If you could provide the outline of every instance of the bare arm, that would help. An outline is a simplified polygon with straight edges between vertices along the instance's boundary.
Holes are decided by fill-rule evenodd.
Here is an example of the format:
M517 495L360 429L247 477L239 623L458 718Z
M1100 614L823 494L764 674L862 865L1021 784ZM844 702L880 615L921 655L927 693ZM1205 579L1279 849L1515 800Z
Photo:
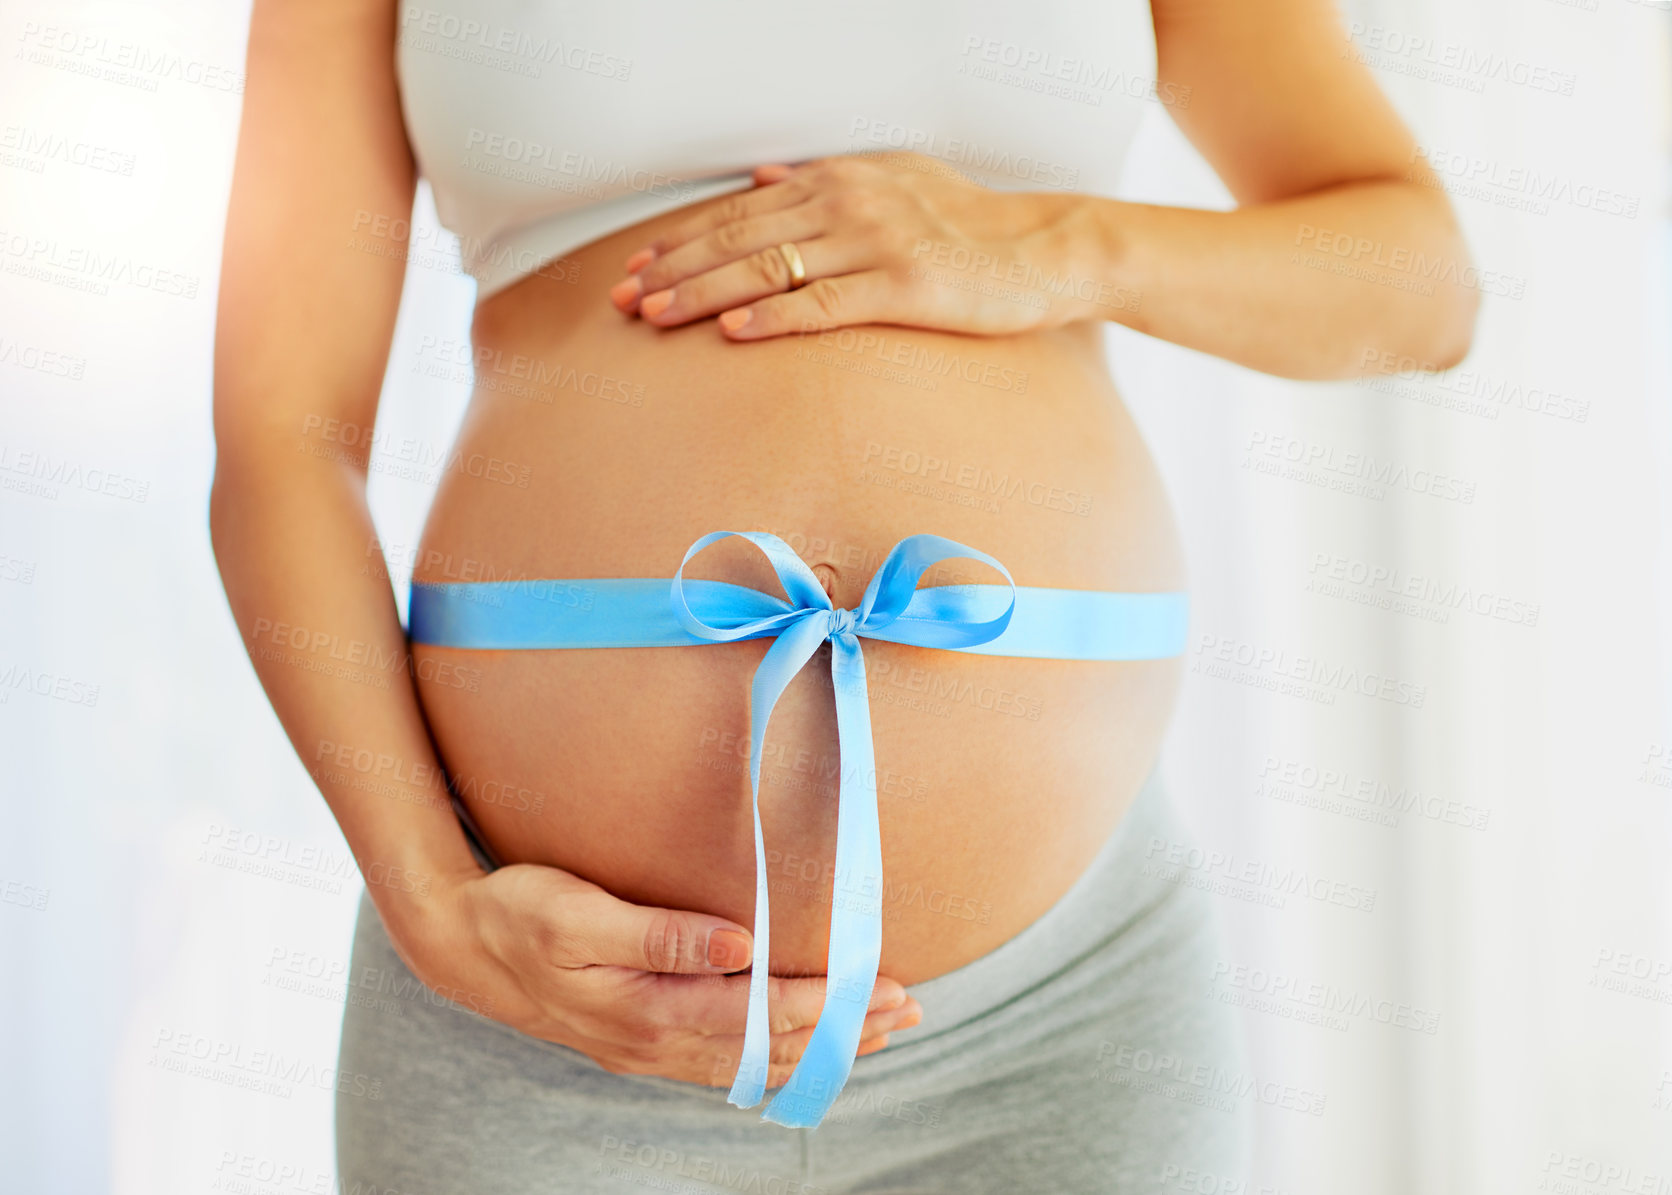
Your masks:
M226 232L215 351L214 412L217 457L210 512L211 536L231 607L271 704L340 824L398 953L421 980L471 1009L584 1052L612 1071L653 1073L700 1083L728 1083L740 1050L748 976L723 974L748 965L752 942L743 926L707 914L633 906L559 869L516 864L484 874L474 861L442 787L423 778L441 775L410 674L405 638L383 570L360 568L375 537L366 500L367 459L338 452L342 443L316 434L332 420L366 433L373 425L403 280L402 255L364 254L348 244L368 216L406 218L416 186L393 71L395 4L390 0L257 0L252 17L244 108ZM823 1001L823 979L772 979L774 1082L780 1082L804 1049ZM878 981L861 1053L887 1045L887 1032L921 1013L897 982ZM329 743L400 761L373 792L338 782L343 770L318 766Z
M373 425L404 275L400 259L345 250L359 212L404 216L411 208L416 175L401 121L392 66L393 6L368 0L289 0L255 5L251 21L247 86L225 239L215 347L214 416L217 456L209 516L213 543L230 603L264 687L300 758L321 777L319 784L365 876L427 876L434 885L480 873L442 790L414 780L390 780L405 800L347 788L318 766L322 744L347 744L388 754L406 763L402 776L437 775L437 763L406 667L407 648L383 571L358 567L375 535L366 500L366 461L334 452L318 457L307 449L340 447L308 433L330 418L367 430ZM422 909L394 884L373 884L370 892L387 922L397 925ZM358 667L343 677L342 646L308 647L316 633L350 645Z
M1140 295L1136 311L1119 318L1143 332L1271 373L1300 378L1342 377L1382 369L1389 356L1433 368L1449 368L1467 355L1481 288L1448 201L1403 123L1352 48L1330 0L1152 0L1162 94L1188 94L1188 103L1170 108L1174 120L1224 181L1240 206L1229 213L1098 201L1094 242L1105 248L1099 272Z

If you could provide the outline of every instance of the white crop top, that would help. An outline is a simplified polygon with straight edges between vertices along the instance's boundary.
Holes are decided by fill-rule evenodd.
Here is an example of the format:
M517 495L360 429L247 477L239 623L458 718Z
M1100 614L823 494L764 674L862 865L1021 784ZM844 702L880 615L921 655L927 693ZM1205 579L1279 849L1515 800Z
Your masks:
M639 0L399 0L397 71L406 126L421 174L429 181L440 223L460 237L463 265L478 281L478 302L573 249L672 208L749 185L753 166L841 154L909 148L947 162L995 189L1112 193L1144 104L1156 101L1154 37L1148 0L848 0L731 0L655 5Z

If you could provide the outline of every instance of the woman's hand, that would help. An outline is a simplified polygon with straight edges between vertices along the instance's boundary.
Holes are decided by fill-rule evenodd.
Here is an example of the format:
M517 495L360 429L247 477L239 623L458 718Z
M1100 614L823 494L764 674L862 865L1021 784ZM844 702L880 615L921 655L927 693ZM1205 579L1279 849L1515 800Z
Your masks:
M741 1056L750 976L728 973L750 965L752 936L736 923L705 914L635 906L566 871L522 863L451 883L424 900L421 913L388 931L399 954L420 981L452 1001L538 1038L573 1047L612 1073L657 1075L710 1086L730 1086ZM771 1045L767 1087L781 1085L803 1053L823 1005L824 977L770 980ZM878 978L862 1034L861 1055L883 1049L891 1030L917 1024L922 1009L895 980Z
M945 164L917 153L820 158L796 167L773 165L756 168L753 189L714 203L669 230L627 260L628 277L610 290L615 305L659 327L673 327L715 314L726 337L740 341L861 324L892 324L979 335L1013 334L1091 317L1118 299L1118 289L1082 266L1089 258L1087 196L999 192L972 183ZM790 261L778 246L792 242L804 265L805 284L793 290Z

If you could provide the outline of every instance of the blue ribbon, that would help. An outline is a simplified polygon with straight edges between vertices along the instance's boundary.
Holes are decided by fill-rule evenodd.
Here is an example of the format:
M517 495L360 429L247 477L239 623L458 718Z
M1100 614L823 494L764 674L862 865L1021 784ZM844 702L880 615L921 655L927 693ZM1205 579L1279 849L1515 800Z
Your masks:
M939 536L913 535L898 542L872 577L857 609L836 609L813 572L783 541L768 533L720 531L703 536L690 547L672 581L671 602L681 624L690 634L720 643L771 635L776 638L756 670L751 686L750 771L756 866L754 949L742 1058L728 1100L739 1107L755 1107L763 1096L769 1061L767 988L770 930L765 848L759 812L759 782L766 727L777 699L823 641L830 641L840 757L837 839L825 1001L803 1056L762 1115L765 1120L792 1127L816 1127L844 1086L856 1056L880 960L882 871L872 738L863 654L857 638L894 626L906 610L921 574L940 560L957 557L979 560L1002 573L1013 589L1010 601L998 616L981 622L948 618L917 621L898 641L929 647L960 647L989 641L1006 630L1014 604L1014 583L1005 567L991 556ZM791 601L780 611L761 617L731 617L708 623L692 612L684 594L683 568L695 554L716 541L734 535L751 541L768 557Z
M811 569L781 539L768 533L716 531L700 538L689 548L671 582L640 579L413 584L409 633L414 642L469 648L552 648L658 646L773 638L751 684L750 773L756 860L754 947L743 1052L728 1101L749 1108L762 1100L769 1066L768 975L770 932L765 850L759 810L759 786L765 731L777 699L822 643L829 640L841 761L835 869L825 1002L806 1049L787 1082L763 1110L763 1119L790 1127L817 1127L842 1089L854 1063L880 960L882 876L874 755L861 637L919 646L1022 657L1074 659L1150 659L1179 655L1184 648L1188 597L1182 593L1120 593L1019 587L996 558L937 535L905 537L889 552L855 609L836 609ZM703 548L732 535L748 540L766 554L790 600L728 583L683 579L683 568ZM915 587L927 568L951 557L982 561L1003 575L1007 584Z

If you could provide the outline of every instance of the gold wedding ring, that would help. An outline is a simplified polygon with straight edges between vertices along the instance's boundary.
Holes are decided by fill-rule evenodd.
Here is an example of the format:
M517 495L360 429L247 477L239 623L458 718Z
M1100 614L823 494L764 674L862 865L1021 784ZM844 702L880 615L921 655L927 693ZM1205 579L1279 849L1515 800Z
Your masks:
M778 250L783 258L790 272L791 279L789 290L795 290L806 283L806 272L803 260L795 244L791 242L786 242L778 245Z

